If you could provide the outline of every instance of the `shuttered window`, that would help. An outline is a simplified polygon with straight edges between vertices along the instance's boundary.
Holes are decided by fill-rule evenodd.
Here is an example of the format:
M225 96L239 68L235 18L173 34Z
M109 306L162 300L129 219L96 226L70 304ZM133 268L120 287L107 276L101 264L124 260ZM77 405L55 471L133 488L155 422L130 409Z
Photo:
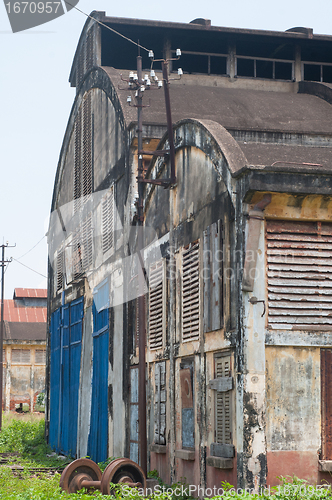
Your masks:
M45 364L46 362L46 350L36 349L35 354L35 363L40 364Z
M103 197L102 204L102 249L104 254L108 251L114 247L114 186L112 186L107 194Z
M79 226L72 240L72 275L75 280L79 279L83 276L85 272L91 269L93 258L93 238L92 217L91 212L86 218Z
M57 253L56 264L56 291L62 290L64 285L64 256L63 249L58 249Z
M31 362L31 355L30 350L26 349L12 349L11 356L11 362L14 363L19 363L30 364Z
M199 339L199 241L192 243L183 249L182 258L182 341Z
M93 240L92 221L92 217L90 213L89 215L83 222L81 226L81 236L82 260L83 270L86 271L90 268L92 264L93 248Z
M323 330L332 328L332 317L331 313L332 299L332 224L319 222L301 222L267 221L266 229L267 251L267 262L268 270L267 275L268 297L268 324L271 329L306 329Z
M222 233L221 220L207 227L203 234L203 267L202 271L203 283L203 299L204 303L203 312L203 331L208 332L216 330L221 328L223 323L223 297L222 290L223 280Z
M232 440L231 423L231 391L220 392L216 391L216 421L215 438L217 443L226 444L231 444ZM215 374L216 378L227 377L231 377L231 357L229 356L215 357Z
M164 332L165 310L164 285L165 287L164 268L164 260L159 260L158 262L154 263L150 266L149 281L149 340L150 348L153 349L161 348L163 345Z
M86 197L92 193L93 189L93 164L92 160L93 156L92 125L93 121L92 112L91 93L88 93L84 99L82 105L79 110L76 118L74 131L75 135L74 162L74 187L73 191L74 207L74 213L78 213L82 205L86 201Z
M166 445L166 365L165 361L155 364L155 424L154 428L155 432L154 442L155 444Z

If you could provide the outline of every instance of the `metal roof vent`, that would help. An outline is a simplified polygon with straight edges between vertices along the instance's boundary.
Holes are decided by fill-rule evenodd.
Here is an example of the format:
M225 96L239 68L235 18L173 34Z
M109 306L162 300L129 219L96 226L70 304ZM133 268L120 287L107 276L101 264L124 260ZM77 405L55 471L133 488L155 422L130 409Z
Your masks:
M193 19L195 20L190 21L190 24L197 24L205 26L211 26L211 20L209 19L199 18Z
M309 36L309 37L313 35L313 28L301 27L292 27L294 28L287 29L286 32L293 32L305 34Z

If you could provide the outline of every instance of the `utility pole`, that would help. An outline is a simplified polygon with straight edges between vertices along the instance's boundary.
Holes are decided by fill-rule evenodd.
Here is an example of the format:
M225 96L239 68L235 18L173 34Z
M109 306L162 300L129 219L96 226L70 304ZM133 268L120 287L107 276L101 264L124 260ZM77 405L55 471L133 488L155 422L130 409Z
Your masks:
M1 404L0 413L0 432L2 428L2 411L3 389L3 344L4 322L4 284L5 264L10 263L12 259L8 260L5 260L5 248L12 247L16 245L11 246L7 243L0 245L2 249L2 255L0 265L2 267L1 296L1 314L0 337L0 351L1 355L0 368L0 400Z
M165 101L169 146L167 150L147 151L143 150L143 108L146 107L143 103L143 96L145 89L153 88L150 79L147 74L143 80L142 71L142 58L139 54L137 57L137 74L131 73L128 80L121 79L129 84L129 89L135 91L136 104L133 106L137 108L138 170L137 181L138 185L137 218L138 233L137 238L137 251L141 269L139 272L138 315L139 349L139 379L138 383L139 389L139 402L138 406L139 422L139 451L140 465L146 477L147 473L147 445L146 412L146 328L145 305L145 274L143 253L144 245L144 237L143 233L144 221L144 184L152 184L171 189L176 185L175 162L175 153L169 91L168 64L170 60L178 60L181 54L180 48L176 50L176 58L167 60L163 59L155 60L153 51L149 51L149 56L152 62L160 61L162 65L163 82L159 81L151 67L150 77L154 79L155 88L159 88L164 87ZM162 179L149 179L144 176L143 155L158 156L164 156L169 157L171 166L170 178ZM126 101L131 105L131 96L129 96ZM178 74L181 78L182 70L178 69Z

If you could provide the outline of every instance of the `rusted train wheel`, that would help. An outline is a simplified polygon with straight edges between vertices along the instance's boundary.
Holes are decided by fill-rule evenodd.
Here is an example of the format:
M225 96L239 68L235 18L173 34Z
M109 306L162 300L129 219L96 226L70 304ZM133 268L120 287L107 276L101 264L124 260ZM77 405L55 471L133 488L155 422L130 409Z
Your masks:
M77 459L67 466L62 472L60 480L60 487L64 490L70 493L76 493L84 487L88 489L99 489L102 476L101 470L96 463L89 459Z
M102 494L107 495L111 494L110 482L115 484L119 483L126 484L131 487L146 488L146 479L143 471L140 466L131 460L126 458L120 458L112 461L105 469L102 476L101 481L101 490Z

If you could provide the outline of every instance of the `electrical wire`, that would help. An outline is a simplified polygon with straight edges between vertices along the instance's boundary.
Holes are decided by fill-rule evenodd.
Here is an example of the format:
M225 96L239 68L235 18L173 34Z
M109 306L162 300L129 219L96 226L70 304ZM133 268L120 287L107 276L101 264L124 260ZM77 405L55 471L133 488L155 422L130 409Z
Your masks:
M150 51L150 50L122 34L109 26L105 24L88 14L78 8L67 0L64 0L64 3L69 5L87 17L92 19L100 25L108 29L126 40L132 43L138 47L143 49L148 52Z
M24 254L17 258L20 259L24 257L29 253L38 245L39 245L40 242L44 240L43 239L47 236L45 234L33 247Z
M45 278L47 278L47 276L43 275L44 274L37 272L39 271L36 271L28 266L24 264L18 260L12 257L11 258L12 260L16 262L17 262L23 266Z

